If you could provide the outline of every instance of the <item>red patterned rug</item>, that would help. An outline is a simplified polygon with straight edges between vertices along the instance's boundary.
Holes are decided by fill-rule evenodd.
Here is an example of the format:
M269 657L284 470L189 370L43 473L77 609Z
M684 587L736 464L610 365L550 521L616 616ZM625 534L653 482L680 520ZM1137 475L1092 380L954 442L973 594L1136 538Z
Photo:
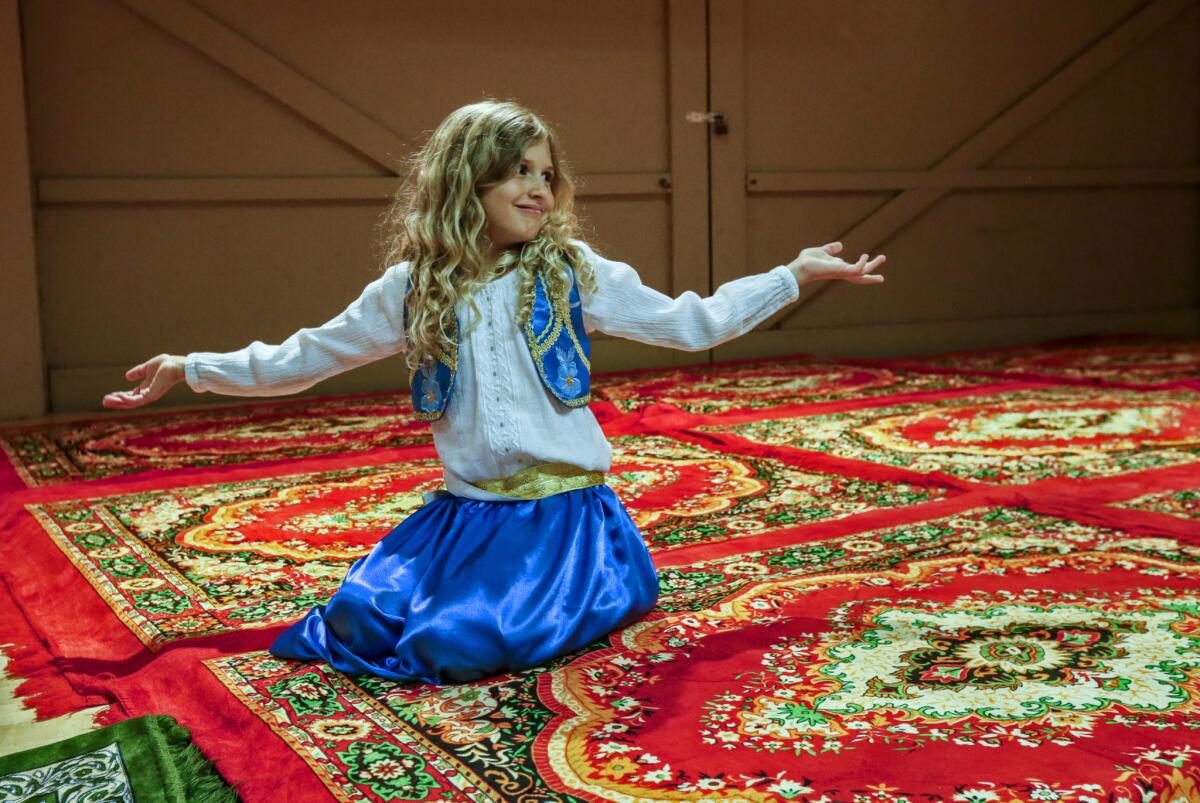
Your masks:
M41 427L10 427L0 430L0 446L9 459L0 478L0 490L18 488L18 480L31 487L186 468L274 461L313 455L359 451L431 442L427 427L413 417L410 403L401 394L374 394L297 402L252 404L179 413L155 413L106 417Z
M1155 336L1094 336L1059 340L1018 348L1007 348L950 354L915 360L887 361L884 365L930 371L989 376L1051 379L1150 389L1169 387L1200 388L1200 343Z
M1200 801L1200 386L1195 379L1200 343L1139 339L1081 341L871 365L798 357L596 377L596 407L614 446L610 482L639 524L660 572L661 602L647 618L595 644L525 672L449 687L401 684L273 658L264 650L283 626L332 594L349 565L420 504L420 493L439 485L429 438L394 394L61 423L0 432L9 463L0 508L0 635L29 700L45 716L110 701L109 722L153 712L174 715L246 800L687 800L1006 803L1013 801Z

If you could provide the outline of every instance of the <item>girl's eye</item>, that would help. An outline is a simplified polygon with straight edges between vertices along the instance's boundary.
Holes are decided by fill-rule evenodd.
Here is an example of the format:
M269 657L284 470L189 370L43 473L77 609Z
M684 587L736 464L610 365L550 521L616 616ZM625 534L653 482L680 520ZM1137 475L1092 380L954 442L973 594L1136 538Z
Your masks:
M553 179L553 173L548 171L542 174L546 179L547 182L551 182ZM523 175L528 171L525 165L520 165L519 168L520 174Z

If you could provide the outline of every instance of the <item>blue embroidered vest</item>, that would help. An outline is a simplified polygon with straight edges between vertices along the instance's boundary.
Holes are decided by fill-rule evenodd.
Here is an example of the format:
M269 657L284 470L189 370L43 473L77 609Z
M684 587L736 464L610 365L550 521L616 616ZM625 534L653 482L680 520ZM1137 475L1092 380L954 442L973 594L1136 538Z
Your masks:
M534 298L528 322L524 325L524 333L532 359L547 391L566 407L583 407L590 401L590 343L584 328L582 306L573 270L571 270L571 285L566 299L552 298L544 271L539 271L534 278ZM451 344L450 353L428 361L410 376L413 407L418 419L430 421L439 420L444 415L454 388L460 342L458 320L454 317L451 324L454 330L447 333ZM407 333L409 316L407 296L412 284L410 277L406 291L404 310L404 326Z

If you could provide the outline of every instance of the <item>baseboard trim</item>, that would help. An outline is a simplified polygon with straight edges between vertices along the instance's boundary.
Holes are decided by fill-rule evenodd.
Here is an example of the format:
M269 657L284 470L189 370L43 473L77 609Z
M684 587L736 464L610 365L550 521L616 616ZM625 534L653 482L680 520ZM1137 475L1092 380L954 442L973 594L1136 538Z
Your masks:
M1200 307L1167 310L1103 312L1045 316L1021 316L960 320L861 325L838 327L794 328L756 331L714 349L714 360L746 359L802 352L826 358L875 358L886 359L1035 343L1053 339L1094 334L1145 334L1192 338L1200 337Z

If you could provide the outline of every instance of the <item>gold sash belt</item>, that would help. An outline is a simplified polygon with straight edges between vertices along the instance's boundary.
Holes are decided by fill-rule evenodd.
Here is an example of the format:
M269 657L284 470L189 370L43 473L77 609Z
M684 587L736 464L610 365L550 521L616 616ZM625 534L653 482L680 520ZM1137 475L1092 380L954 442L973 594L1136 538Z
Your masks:
M483 490L495 494L521 500L536 500L556 494L598 485L603 485L605 481L603 472L586 470L566 463L542 463L524 469L506 478L480 481L472 484Z

